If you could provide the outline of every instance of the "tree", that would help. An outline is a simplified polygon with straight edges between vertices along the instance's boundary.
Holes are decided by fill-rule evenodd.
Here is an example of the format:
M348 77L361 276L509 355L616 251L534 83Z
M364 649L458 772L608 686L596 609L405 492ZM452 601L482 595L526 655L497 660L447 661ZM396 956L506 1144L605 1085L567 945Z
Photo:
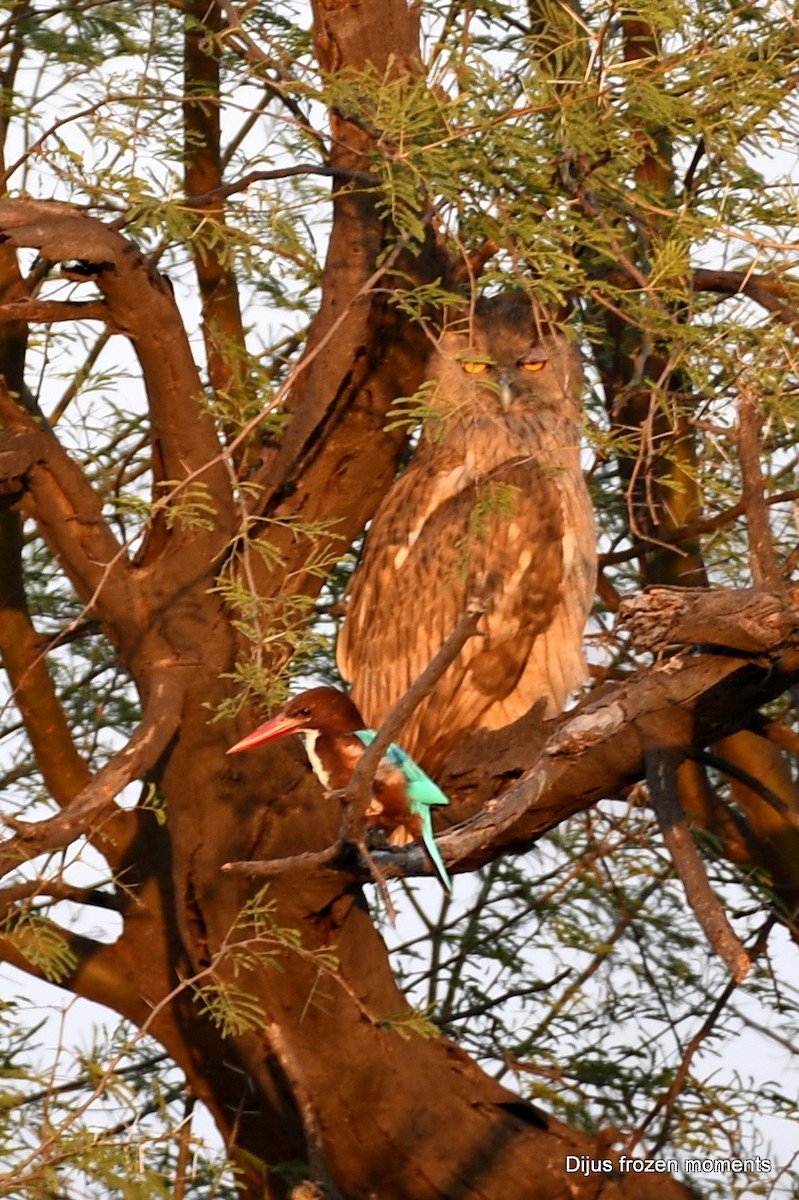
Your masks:
M644 3L623 11L567 5L411 7L399 0L356 6L317 0L309 13L223 3L30 5L5 5L3 97L6 199L0 201L2 572L0 648L13 702L5 728L17 758L4 777L22 799L3 849L3 960L113 1009L130 1024L139 1056L155 1038L211 1113L231 1155L241 1196L286 1196L303 1177L334 1198L554 1196L689 1194L672 1178L566 1170L566 1158L607 1159L614 1146L697 1147L679 1121L693 1056L755 961L752 989L768 992L767 948L776 928L794 931L797 826L791 693L799 672L791 577L793 336L799 317L784 227L792 221L789 191L758 173L755 157L792 135L796 21L755 5ZM570 852L594 882L597 910L619 914L613 944L690 906L733 975L661 1079L648 1064L652 1110L602 1102L602 1087L622 1066L593 1061L598 1091L552 1115L554 1086L539 1107L477 1063L511 1053L501 1039L464 1049L407 1004L364 896L370 868L338 840L341 812L320 791L297 748L279 743L265 762L224 752L317 656L335 617L340 562L360 536L405 451L409 426L391 412L419 413L426 350L448 303L508 283L532 286L545 301L572 297L591 374L595 494L605 554L594 640L597 687L579 711L543 728L536 716L492 737L477 733L455 753L442 776L457 824L439 843L456 873L487 868L470 930L474 938L491 881L528 921L543 896L512 861L576 813L607 824L630 876L601 879L610 852L586 825L573 827ZM111 1187L114 1139L75 1134L74 1113L5 1172L4 1193L59 1186L64 1161ZM516 1038L514 1068L523 1082L563 1007L608 956L575 916L590 891L584 878L562 930L594 963L565 987L533 1039ZM70 930L50 909L62 900L114 909L122 927L113 943ZM671 860L644 846L616 808L595 815L598 800L622 798L653 807ZM127 1042L95 1072L89 1095L118 1093L128 1069ZM105 866L101 887L75 887L63 867L89 846ZM438 971L451 985L438 1022L469 1045L469 1021L458 1014L456 969ZM710 888L697 843L716 874L748 919L733 919ZM614 635L607 617L626 597L627 634ZM652 995L673 994L645 959ZM116 802L129 784L141 786L136 804ZM657 884L635 892L631 880L645 870ZM470 940L462 936L455 957L465 972ZM32 806L42 794L58 806L54 816ZM500 1002L484 994L476 1022ZM641 584L671 585L641 597Z

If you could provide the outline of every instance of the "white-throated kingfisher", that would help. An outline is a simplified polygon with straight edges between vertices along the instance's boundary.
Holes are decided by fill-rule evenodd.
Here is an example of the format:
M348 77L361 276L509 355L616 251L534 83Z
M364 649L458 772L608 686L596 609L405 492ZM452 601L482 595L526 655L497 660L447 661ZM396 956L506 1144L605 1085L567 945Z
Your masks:
M360 712L350 698L335 688L323 685L292 698L279 713L231 747L226 753L237 753L292 733L301 733L311 766L323 787L328 791L346 788L360 759L376 736L376 731L365 728ZM431 807L449 804L448 798L403 749L392 742L379 764L372 782L372 799L366 811L367 827L384 829L389 845L401 847L412 842L422 843L446 891L451 893L451 882L436 845L432 828Z

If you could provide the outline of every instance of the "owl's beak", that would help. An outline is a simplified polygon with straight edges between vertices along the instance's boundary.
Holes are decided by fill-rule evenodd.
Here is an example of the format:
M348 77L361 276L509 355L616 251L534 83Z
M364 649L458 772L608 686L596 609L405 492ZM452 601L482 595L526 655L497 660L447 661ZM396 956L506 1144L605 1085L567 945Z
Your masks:
M499 379L499 397L502 410L506 413L509 411L513 397L512 387L509 378L502 374Z

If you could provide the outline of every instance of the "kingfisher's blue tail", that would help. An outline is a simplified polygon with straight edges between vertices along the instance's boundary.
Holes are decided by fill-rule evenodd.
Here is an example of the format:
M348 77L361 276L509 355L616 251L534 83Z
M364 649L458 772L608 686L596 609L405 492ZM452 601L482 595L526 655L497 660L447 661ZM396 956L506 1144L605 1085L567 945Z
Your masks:
M429 810L425 809L421 814L423 829L423 838L426 851L447 894L452 896L452 883L444 864L434 838Z

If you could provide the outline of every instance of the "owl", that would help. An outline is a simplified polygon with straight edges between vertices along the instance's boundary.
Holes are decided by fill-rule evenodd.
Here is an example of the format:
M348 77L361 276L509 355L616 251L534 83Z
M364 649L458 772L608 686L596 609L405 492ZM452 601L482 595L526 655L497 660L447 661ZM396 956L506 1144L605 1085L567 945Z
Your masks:
M472 599L485 606L478 629L396 738L428 772L437 773L454 746L472 729L502 729L542 701L545 716L559 714L570 691L584 680L583 634L595 590L596 544L593 512L581 468L579 443L582 379L579 353L544 309L514 291L478 302L473 316L443 333L430 363L427 411L419 444L407 469L398 476L378 508L352 581L347 611L337 648L338 667L352 685L353 698L369 724L377 727L449 637Z

